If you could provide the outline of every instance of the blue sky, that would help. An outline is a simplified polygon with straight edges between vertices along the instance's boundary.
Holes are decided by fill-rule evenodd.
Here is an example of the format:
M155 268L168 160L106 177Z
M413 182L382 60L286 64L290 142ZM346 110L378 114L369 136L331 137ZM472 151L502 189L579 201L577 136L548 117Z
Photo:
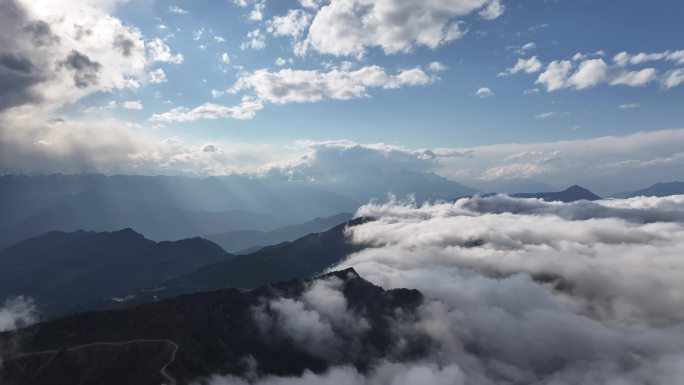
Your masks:
M583 181L603 191L680 178L683 163L684 35L680 20L684 5L674 0L647 2L568 0L435 0L427 3L392 0L251 0L185 1L65 0L58 4L45 0L8 0L2 7L0 50L0 120L3 173L90 172L228 174L235 172L263 175L276 170L291 174L293 167L312 166L325 150L352 153L355 146L380 154L369 166L377 167L377 159L419 171L428 171L473 185L495 188L525 180L556 186Z
M577 53L605 52L605 61L621 51L632 53L676 50L684 37L684 29L678 27L678 17L684 9L684 5L675 1L641 2L599 1L536 1L504 2L505 12L495 20L485 20L475 12L462 18L468 30L462 38L433 48L417 45L407 53L386 54L379 48L371 48L363 59L312 52L301 58L293 54L290 37L276 37L267 33L265 25L271 18L302 7L297 1L265 2L262 22L247 19L255 3L242 7L229 1L126 3L115 11L123 21L139 28L146 37L159 37L185 58L182 64L160 64L169 82L129 92L93 96L79 103L87 106L114 100L140 99L145 108L141 111L116 111L127 118L144 124L151 114L165 112L172 106L194 107L206 102L230 105L239 103L239 94L212 98L211 90L225 90L234 84L242 66L246 71L263 68L276 71L281 68L273 63L278 57L294 60L284 68L325 71L324 62L336 64L349 60L356 66L381 65L389 71L418 66L424 68L435 60L447 67L433 84L392 90L372 89L369 97L345 101L332 100L310 103L268 104L250 120L219 119L165 124L164 132L190 139L221 139L245 142L286 141L305 138L315 140L348 139L360 142L386 142L419 147L481 145L505 142L528 142L622 134L646 130L681 126L683 86L664 90L655 82L641 87L599 86L583 90L562 90L523 96L525 90L533 88L538 73L498 77L498 73L515 64L517 58L538 57L543 63L570 58ZM258 28L265 34L265 49L239 49L247 33ZM480 87L489 87L494 93L493 97L479 98L474 95ZM667 71L670 63L648 63L637 68L653 67ZM531 42L537 47L518 55L515 48ZM169 11L171 5L185 10L188 14L176 14ZM223 52L230 56L229 66L219 62ZM534 117L547 112L556 114L546 119ZM205 33L196 41L193 34L202 29ZM634 108L620 109L620 105L638 105ZM215 42L215 35L224 38L226 42Z

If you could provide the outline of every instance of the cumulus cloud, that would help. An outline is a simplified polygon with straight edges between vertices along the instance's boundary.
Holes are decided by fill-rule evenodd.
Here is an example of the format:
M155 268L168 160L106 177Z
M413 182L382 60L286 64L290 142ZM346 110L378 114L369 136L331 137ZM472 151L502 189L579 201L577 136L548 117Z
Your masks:
M530 64L531 59L519 59L515 66L499 74L508 75L523 71L529 73L542 71L535 82L545 87L548 92L564 89L582 90L603 85L617 86L640 87L659 81L666 90L677 86L682 83L677 81L677 69L670 70L661 75L656 68L650 68L631 69L628 67L658 60L668 60L678 62L681 55L679 51L656 54L645 54L631 55L625 52L617 54L613 59L613 65L607 62L602 58L603 50L590 55L578 53L570 60L553 60L545 66L537 60Z
M240 46L241 50L251 49L258 50L263 50L266 46L265 36L260 29L255 29L248 32L246 36L245 40Z
M311 19L311 14L299 9L295 10L289 10L285 15L273 17L267 24L267 31L276 36L289 36L295 39L300 37L308 26Z
M446 70L447 68L445 65L438 61L434 61L430 63L428 67L429 69L435 72L440 72Z
M505 7L497 0L442 0L427 2L411 2L392 0L373 1L367 0L355 0L351 1L333 0L317 11L312 20L307 38L307 45L318 52L341 56L362 56L369 48L379 48L388 54L412 51L415 46L426 46L433 49L441 45L460 38L464 35L465 29L460 19L478 11L484 19L495 19L503 13ZM316 3L307 1L306 5L313 9L318 8Z
M164 71L160 68L154 70L149 72L148 75L150 82L154 84L164 83L168 80Z
M435 154L428 150L414 150L404 147L380 143L368 145L364 145L350 141L301 141L296 144L305 151L304 155L295 160L270 164L265 167L262 172L268 175L283 175L295 180L335 180L344 183L351 182L362 174L375 172L388 173L404 170L427 171L434 165Z
M435 77L427 74L419 67L399 71L395 74L388 74L383 67L373 65L360 68L356 70L336 69L325 72L320 72L316 70L302 70L284 69L274 72L264 69L242 74L231 89L233 93L245 90L253 90L256 94L258 99L278 104L297 102L313 102L327 99L346 100L364 97L369 97L368 88L396 89L405 86L413 86L426 85L436 81Z
M146 47L149 58L152 61L163 62L167 62L175 64L181 64L184 59L183 55L179 53L173 55L169 46L165 42L158 38L155 38L147 43Z
M540 71L543 67L536 55L528 59L518 59L516 63L513 67L507 69L503 72L499 73L499 76L502 76L514 74L521 72L524 72L528 74L534 73Z
M503 14L505 9L504 5L502 4L500 0L495 0L489 2L487 6L479 12L480 16L487 20L492 20L497 18Z
M617 54L613 57L613 61L619 66L636 65L654 61L671 61L677 64L684 64L684 50L678 50L674 51L668 50L663 52L647 53L642 52L637 54L633 54L623 51Z
M34 113L47 109L52 110L75 101L94 92L105 92L117 89L134 88L138 86L138 82L145 74L146 59L144 53L145 42L137 29L124 25L121 21L87 2L59 5L41 1L23 1L11 0L1 3L0 22L3 26L3 34L0 38L0 80L3 84L0 105L0 110L15 107ZM78 12L71 12L75 7Z

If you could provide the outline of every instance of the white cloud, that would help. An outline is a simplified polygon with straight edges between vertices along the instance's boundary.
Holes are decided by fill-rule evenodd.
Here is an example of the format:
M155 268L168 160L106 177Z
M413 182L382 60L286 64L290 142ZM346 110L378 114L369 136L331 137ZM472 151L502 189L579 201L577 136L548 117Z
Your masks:
M230 56L225 52L220 55L220 59L221 63L226 64L230 64L231 62Z
M123 107L126 109L133 110L142 110L143 108L143 106L141 102L139 101L126 101L123 103Z
M263 14L265 10L265 6L266 6L265 0L261 1L256 1L248 17L249 20L254 21L259 21L263 20Z
M196 30L193 30L192 32L194 41L199 41L203 36L205 32L205 30L204 28L200 28Z
M545 119L553 116L557 114L554 112L542 112L544 113L540 113L536 115L535 114L535 118L541 119Z
M46 112L74 102L92 93L139 87L139 80L144 78L147 63L144 53L144 41L139 30L125 25L118 19L88 3L56 5L39 1L19 1L9 0L0 4L0 22L4 31L0 39L0 48L5 59L14 63L0 92L0 111L12 107L20 107L24 110L32 109L31 113Z
M322 2L322 0L299 0L302 7L314 10L318 9L320 6L319 2Z
M149 72L148 75L150 82L154 84L164 83L168 80L164 71L160 68L154 70Z
M428 85L437 79L427 74L418 67L400 71L393 75L385 72L384 68L377 66L368 66L355 70L343 70L337 69L326 72L321 72L313 70L301 70L283 69L274 73L264 69L241 75L237 82L231 89L233 93L245 90L253 90L260 100L281 104L296 102L313 102L327 99L346 100L370 96L367 89L372 88L394 89L406 86Z
M475 93L476 96L480 98L485 98L494 96L494 93L490 88L486 87L480 87Z
M646 85L656 80L657 72L654 68L648 68L637 71L622 72L612 79L610 85L624 85L634 87L638 87Z
M623 103L618 106L619 109L632 109L640 107L642 105L639 103Z
M667 72L661 82L663 87L666 89L677 87L684 83L684 68L681 68L673 70Z
M532 50L536 48L536 44L533 42L529 42L520 47L521 48L517 51L520 53L523 53L527 51Z
M435 72L440 72L446 70L447 68L445 65L438 61L434 61L429 64L429 69Z
M637 54L630 54L624 51L615 55L613 59L616 64L620 66L633 65L637 65L654 61L663 61L663 60L675 62L677 64L684 64L684 50L671 51L667 51L654 53L646 53L642 52Z
M595 86L605 81L608 75L608 65L601 59L589 59L581 62L576 72L567 79L566 86L575 88L576 89L583 89Z
M188 11L184 9L174 5L170 6L169 5L168 11L171 13L177 14L184 15L188 14Z
M519 58L514 66L505 70L504 72L500 72L498 76L502 76L515 74L520 72L524 72L528 74L538 72L544 67L537 57L538 56L533 56L532 58L526 59Z
M474 147L418 149L381 144L361 144L347 141L333 142L299 142L286 145L215 143L223 151L210 159L204 156L197 145L190 143L176 149L161 145L158 131L94 115L82 121L56 120L46 123L41 116L0 116L0 127L22 127L22 130L4 130L0 140L0 173L72 173L76 172L193 174L210 175L238 172L265 176L271 170L277 170L276 174L300 181L337 179L357 181L371 169L391 173L402 170L431 172L486 191L539 191L539 187L529 187L526 181L545 183L550 191L564 188L573 183L582 184L600 195L640 189L652 183L681 179L681 170L684 165L684 129L647 132L589 139L517 144L502 144ZM254 100L231 107L212 105L191 109L181 108L152 116L158 122L191 121L203 118L250 118L264 103Z
M497 18L503 11L503 7L498 0L439 0L427 2L413 2L394 0L373 1L369 0L332 0L329 4L319 9L312 21L307 39L308 46L319 52L340 56L361 56L370 48L379 48L388 54L407 52L418 46L426 46L432 49L462 37L465 32L458 19L477 11L486 19Z
M166 112L152 115L150 121L173 122L184 122L195 121L201 119L208 119L231 118L241 120L252 119L257 111L263 108L261 101L248 99L235 106L225 106L212 103L205 103L191 110L183 107L178 107Z
M480 16L487 20L492 20L497 18L501 16L504 12L505 8L502 3L498 0L494 0L489 2L489 4L482 10L479 13Z
M159 38L154 39L146 43L147 53L150 61L167 62L175 64L181 64L184 59L183 55L179 53L175 54L175 55L171 53L171 48Z
M479 147L432 149L436 156L434 171L443 176L455 179L486 191L510 191L507 181L529 178L547 183L557 189L562 189L573 183L580 184L600 194L641 189L652 183L682 179L679 168L684 166L684 160L677 156L684 144L684 130L663 130L619 136L609 136L583 140L566 140L554 142L522 144L503 144ZM520 192L519 187L513 187L515 192Z
M540 84L546 87L547 91L554 91L566 87L567 78L572 68L572 62L565 60L561 61L553 61L549 63L544 72L540 74L535 84Z
M284 15L280 16L276 16L267 22L267 31L276 36L289 36L295 39L299 38L309 25L311 18L311 14L302 10L298 9L296 10L290 10Z
M591 55L587 55L579 53L574 56L572 60L558 60L550 62L536 80L536 84L542 84L549 92L564 89L580 90L605 85L617 86L640 87L659 81L666 89L678 86L681 82L676 81L677 70L671 70L660 76L656 68L645 68L633 70L628 69L627 66L642 64L650 61L663 60L678 61L680 56L684 55L684 51L667 52L656 54L644 54L632 55L622 52L614 56L612 65L597 57L605 55L602 50ZM501 75L513 73L516 67L522 68L522 59L519 59L518 64Z
M0 306L0 332L10 331L18 328L25 327L37 322L38 318L38 311L32 299L23 296L7 298L1 308ZM0 366L2 363L0 359Z
M265 40L265 36L260 29L255 29L248 32L246 39L240 46L240 50L250 49L259 50L264 49L266 45Z
M366 367L361 373L338 358L335 352L354 350L354 340L343 345L344 332L355 336L354 327L337 327L349 319L359 319L334 284L319 281L300 298L271 300L255 312L257 323L283 330L304 350L327 359L331 366L326 372L316 374L307 371L296 377L254 376L247 379L215 376L207 380L210 385L240 384L271 385L316 384L372 385L434 384L439 385L507 385L532 383L542 385L599 384L677 384L684 359L684 284L680 278L684 263L684 196L573 203L545 202L534 199L517 199L500 196L462 198L455 202L421 206L394 201L364 205L356 214L375 219L346 229L349 242L364 247L330 270L353 267L362 277L385 289L418 288L425 297L414 313L400 309L388 327L397 346L386 356L363 362ZM420 354L402 355L402 346L412 339L422 341L425 347Z

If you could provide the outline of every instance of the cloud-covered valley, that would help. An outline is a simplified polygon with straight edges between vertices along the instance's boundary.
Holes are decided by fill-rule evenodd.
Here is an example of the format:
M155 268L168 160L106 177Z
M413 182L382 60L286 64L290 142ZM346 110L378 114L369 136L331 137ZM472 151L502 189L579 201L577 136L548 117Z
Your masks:
M676 384L681 377L684 360L684 286L681 280L684 262L684 196L568 203L550 202L494 196L461 199L454 203L417 206L409 202L394 201L363 206L356 214L376 219L347 229L350 241L368 246L331 270L353 267L361 276L386 289L409 287L419 289L426 297L415 316L406 318L397 313L392 326L397 352L418 336L430 339L430 349L423 357L410 359L394 353L376 361L365 371L339 364L322 373L305 372L301 377L215 377L206 381L212 385L225 384L417 384ZM279 316L271 320L302 345L309 346L333 361L341 337L363 333L363 317L348 308L334 281L314 283L301 299L271 304Z

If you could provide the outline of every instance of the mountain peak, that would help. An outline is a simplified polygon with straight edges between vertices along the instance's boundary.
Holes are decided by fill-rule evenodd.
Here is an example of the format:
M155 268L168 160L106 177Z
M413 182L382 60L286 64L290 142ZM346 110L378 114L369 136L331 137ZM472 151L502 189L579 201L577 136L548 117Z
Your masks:
M351 267L342 270L338 270L323 274L315 278L319 279L323 279L331 277L336 277L344 281L355 278L360 278L359 274L355 270L355 269Z
M568 192L589 192L591 191L581 186L575 184L569 187L565 190L563 191Z
M144 238L144 235L140 233L136 232L136 231L129 227L120 230L111 232L111 234L116 235L126 236L127 237Z
M562 191L558 192L525 193L512 194L513 197L524 198L536 198L548 201L554 201L571 202L581 200L600 200L600 197L584 187L577 185L573 185Z

